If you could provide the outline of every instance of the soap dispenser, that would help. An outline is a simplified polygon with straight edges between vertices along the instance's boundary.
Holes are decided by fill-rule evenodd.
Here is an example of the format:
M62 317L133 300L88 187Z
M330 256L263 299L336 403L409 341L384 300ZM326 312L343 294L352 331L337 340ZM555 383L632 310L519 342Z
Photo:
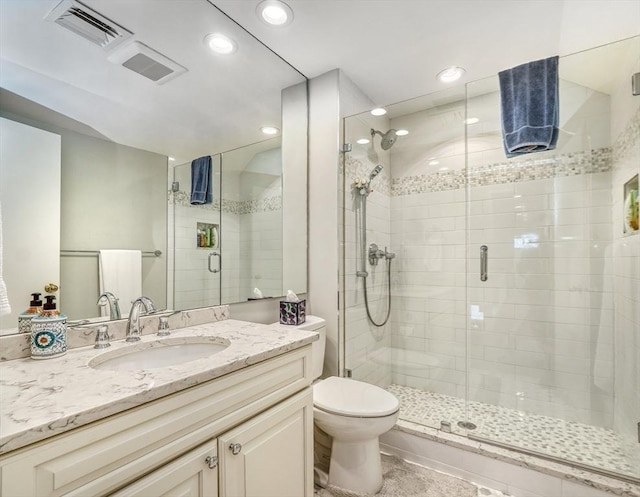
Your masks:
M37 316L42 310L42 300L40 300L40 293L32 293L32 299L30 302L30 307L25 311L18 316L18 327L19 333L31 333L31 323L33 318Z
M66 353L67 349L66 330L66 323L67 317L56 309L55 299L55 295L46 295L43 308L39 315L33 318L31 322L31 358L36 359L46 359L60 356Z

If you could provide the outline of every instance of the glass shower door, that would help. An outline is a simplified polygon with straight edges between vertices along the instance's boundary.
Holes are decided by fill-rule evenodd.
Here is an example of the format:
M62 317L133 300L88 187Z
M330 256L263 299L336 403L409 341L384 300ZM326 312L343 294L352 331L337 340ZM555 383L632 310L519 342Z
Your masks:
M172 191L174 218L174 309L188 309L221 304L220 243L221 221L220 199L221 189L221 163L220 154L212 156L213 180L213 204L191 205L190 201L191 181L191 171L190 162L174 167L174 181Z
M615 360L614 339L633 332L615 327L616 245L624 245L615 207L626 177L634 176L618 153L630 139L638 149L638 137L624 130L637 126L639 104L628 99L627 77L639 59L637 39L565 57L560 60L560 133L556 150L506 159L502 144L498 77L467 84L467 189L468 211L467 244L468 437L599 470L638 477L640 468L625 405L615 405L614 394L629 388L618 384ZM612 58L622 64L617 68L620 79L603 80L601 68ZM622 100L635 103L636 112L617 113ZM629 338L631 348L638 347L637 338ZM637 378L631 380L637 389Z

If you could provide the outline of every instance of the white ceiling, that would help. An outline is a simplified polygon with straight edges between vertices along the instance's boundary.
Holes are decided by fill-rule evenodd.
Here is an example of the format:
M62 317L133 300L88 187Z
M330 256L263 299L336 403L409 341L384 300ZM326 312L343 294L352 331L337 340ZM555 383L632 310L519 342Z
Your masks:
M263 24L254 13L257 0L214 0L219 7L309 78L339 67L371 98L379 105L385 105L443 89L445 85L434 78L440 70L453 65L464 67L467 71L462 82L476 80L497 74L501 70L529 61L556 55L566 55L640 34L640 0L284 0L294 11L294 22L279 30Z
M259 128L265 125L280 126L280 93L283 88L304 81L304 77L243 30L206 0L83 0L84 4L134 33L134 38L187 68L187 72L164 84L159 85L108 60L108 56L124 47L126 43L108 52L77 35L44 18L60 0L0 0L0 83L1 87L93 128L98 134L116 142L174 157L178 163L200 156L228 150L265 139ZM238 43L238 52L232 56L218 56L209 51L203 43L205 36L213 32L225 32Z
M261 140L257 127L279 120L280 90L301 80L300 75L204 0L84 0L85 4L135 33L133 37L188 68L188 72L160 86L108 61L102 49L43 19L59 0L0 0L0 83L2 87L85 124L114 141L186 160ZM436 73L447 66L460 65L468 71L458 85L494 75L501 70L524 62L554 55L565 55L640 34L640 0L286 0L295 13L294 23L281 29L264 25L254 13L259 0L210 0L214 4L308 78L339 67L377 104L385 105L443 89L444 85L435 79ZM234 57L219 57L207 52L201 40L212 31L232 32L240 47Z

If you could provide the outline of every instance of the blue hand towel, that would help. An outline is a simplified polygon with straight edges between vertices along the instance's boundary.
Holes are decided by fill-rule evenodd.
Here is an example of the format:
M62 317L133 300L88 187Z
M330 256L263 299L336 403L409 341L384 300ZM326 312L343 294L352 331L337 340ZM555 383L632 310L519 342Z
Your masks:
M207 204L211 204L213 200L212 191L212 183L213 179L212 174L212 160L210 156L205 156L192 161L191 166L191 199L190 203L193 205Z
M555 149L558 136L559 114L558 81L558 56L548 58L523 64L499 73L504 148L508 158L528 153Z

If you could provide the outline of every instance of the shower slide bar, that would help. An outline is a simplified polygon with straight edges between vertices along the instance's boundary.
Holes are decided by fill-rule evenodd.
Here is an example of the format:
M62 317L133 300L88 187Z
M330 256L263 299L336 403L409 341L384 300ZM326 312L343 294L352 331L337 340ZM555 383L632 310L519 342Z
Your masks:
M64 257L81 256L97 256L100 252L96 250L60 250L60 255ZM142 251L142 257L158 257L162 255L162 251L158 250L153 251Z

